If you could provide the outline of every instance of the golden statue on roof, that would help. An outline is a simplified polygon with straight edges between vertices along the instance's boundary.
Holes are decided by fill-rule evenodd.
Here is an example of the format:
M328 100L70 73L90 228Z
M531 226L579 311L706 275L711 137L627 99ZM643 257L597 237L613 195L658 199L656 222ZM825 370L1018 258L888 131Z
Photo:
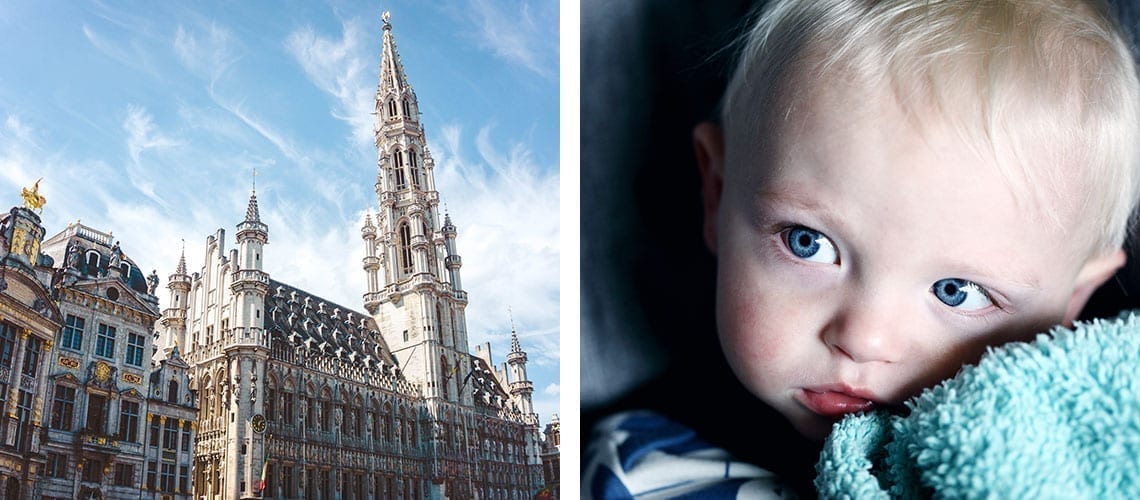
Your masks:
M41 212L44 204L46 204L46 198L38 193L39 182L43 179L39 178L34 184L31 190L23 187L21 195L24 201L24 207Z

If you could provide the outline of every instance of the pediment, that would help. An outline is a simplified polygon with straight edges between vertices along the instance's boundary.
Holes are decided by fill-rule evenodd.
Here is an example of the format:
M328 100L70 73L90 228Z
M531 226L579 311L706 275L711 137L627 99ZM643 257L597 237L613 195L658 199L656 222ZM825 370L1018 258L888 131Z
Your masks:
M148 314L158 316L159 312L152 305L145 303L138 298L135 291L116 278L101 278L97 279L80 281L70 286L70 289L80 292Z
M63 372L54 376L50 377L58 384L59 383L72 384L77 386L81 384L80 380L73 374L69 372Z
M137 389L133 388L128 389L120 392L120 396L125 398L134 399L143 399L144 397Z

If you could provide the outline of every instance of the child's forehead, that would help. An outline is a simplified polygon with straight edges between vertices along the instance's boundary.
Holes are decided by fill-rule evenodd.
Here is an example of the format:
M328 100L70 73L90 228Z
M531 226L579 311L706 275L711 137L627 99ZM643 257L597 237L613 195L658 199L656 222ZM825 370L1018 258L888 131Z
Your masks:
M803 158L827 163L826 175L846 178L848 183L872 188L905 177L925 176L944 179L937 187L949 194L968 197L971 189L989 185L1008 195L1020 222L1046 226L1059 235L1083 234L1079 226L1092 226L1081 220L1081 202L1097 196L1076 167L1080 155L1071 147L1045 143L1012 147L1013 138L993 138L985 123L976 117L949 114L929 102L918 100L902 102L891 88L855 78L805 80L792 86L781 104L788 110L781 119L773 120L763 133L767 138L728 152L729 170L744 169L728 175L729 182L742 182L748 192L759 193L789 186L787 179L802 178ZM910 156L914 148L932 148L936 155L957 161L930 161L925 157ZM884 191L881 195L912 201L916 206L929 201L903 193ZM963 177L966 163L985 167ZM795 189L801 195L811 193L800 185ZM904 138L910 149L898 150ZM1088 235L1073 240L1085 243Z

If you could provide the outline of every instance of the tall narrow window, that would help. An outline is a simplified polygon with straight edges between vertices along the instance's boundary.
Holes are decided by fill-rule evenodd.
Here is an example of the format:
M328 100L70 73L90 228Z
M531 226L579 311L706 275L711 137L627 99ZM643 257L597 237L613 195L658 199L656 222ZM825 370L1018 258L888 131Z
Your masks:
M14 361L14 354L16 342L16 327L8 323L4 322L0 324L0 365L11 367Z
M410 274L413 270L413 265L412 252L410 244L411 237L409 225L405 223L400 225L399 234L399 243L400 263L401 269L404 274Z
M118 437L124 441L134 443L138 442L139 403L125 400L121 402L120 411Z
M25 343L25 350L22 371L23 374L34 378L39 368L43 342L39 337L29 336Z
M416 189L420 189L420 175L418 157L417 153L413 150L407 151L412 185Z
M265 418L271 422L276 420L276 399L277 395L275 390L272 388L268 388L266 392L265 411Z
M96 346L95 355L113 359L115 351L115 345L116 328L100 323L98 327L96 342Z
M404 190L407 186L406 176L404 170L403 151L397 150L393 152L396 181L396 186L397 190Z
M68 314L65 320L65 325L62 333L61 344L63 348L78 350L82 350L82 344L85 322L84 318Z
M411 116L409 102L406 98L402 102L402 108L403 114L406 118Z
M388 114L390 119L395 118L397 114L397 110L395 100L393 99L388 101Z
M181 447L182 451L190 451L192 441L192 425L191 421L187 420L183 421L182 430L182 434Z
M130 332L128 332L128 342L125 362L130 365L137 366L142 366L143 361L145 338L141 335Z
M149 446L157 448L159 444L161 428L159 419L151 414L151 418L149 426ZM153 484L151 486L153 489Z
M56 429L70 431L72 427L76 392L74 388L62 386L56 386L55 391L50 427Z
M178 402L179 394L179 383L173 379L169 381L167 393L167 402L176 403Z
M163 428L163 443L162 448L169 450L177 450L178 432L178 419L168 418L165 422Z
M15 444L16 449L22 451L26 451L31 442L31 433L33 429L31 422L33 395L31 392L20 390L18 396L16 416L18 421L17 432Z
M169 492L174 491L174 479L175 465L171 463L161 463L160 487L160 491Z
M86 422L85 426L87 430L103 435L106 431L106 422L107 402L105 397L97 394L88 394L88 400Z

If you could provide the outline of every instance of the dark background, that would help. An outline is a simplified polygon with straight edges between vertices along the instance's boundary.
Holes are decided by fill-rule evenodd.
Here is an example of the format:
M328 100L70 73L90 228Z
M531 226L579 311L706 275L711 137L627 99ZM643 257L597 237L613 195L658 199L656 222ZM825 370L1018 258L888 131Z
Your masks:
M817 447L801 440L792 428L748 394L728 371L717 342L713 313L715 262L702 241L700 184L691 142L691 130L699 121L715 119L715 108L726 83L733 53L726 48L742 28L757 1L645 0L614 1L583 0L581 20L581 394L583 446L587 445L589 430L598 418L624 409L653 408L696 429L702 437L784 477L808 497ZM1130 263L1094 295L1081 318L1112 316L1122 309L1140 307L1140 258L1129 244ZM1135 45L1139 8L1134 0L1113 2Z

